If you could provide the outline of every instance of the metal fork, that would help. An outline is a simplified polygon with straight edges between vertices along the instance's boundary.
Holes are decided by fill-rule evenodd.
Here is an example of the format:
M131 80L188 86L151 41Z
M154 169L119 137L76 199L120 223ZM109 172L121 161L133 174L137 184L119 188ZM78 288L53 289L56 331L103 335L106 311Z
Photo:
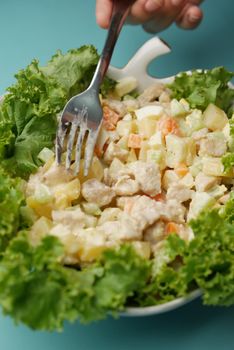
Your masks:
M103 116L103 112L99 97L99 89L104 77L110 62L114 48L123 25L131 7L135 0L114 0L112 17L105 44L92 80L87 90L78 95L71 98L66 105L62 113L57 132L56 141L56 146L55 150L56 154L56 161L58 165L61 164L61 158L66 135L68 136L67 141L66 169L70 168L72 160L72 152L75 145L75 174L79 173L80 167L81 150L85 140L86 140L84 160L84 175L87 177L92 160L94 149L97 138L100 128Z

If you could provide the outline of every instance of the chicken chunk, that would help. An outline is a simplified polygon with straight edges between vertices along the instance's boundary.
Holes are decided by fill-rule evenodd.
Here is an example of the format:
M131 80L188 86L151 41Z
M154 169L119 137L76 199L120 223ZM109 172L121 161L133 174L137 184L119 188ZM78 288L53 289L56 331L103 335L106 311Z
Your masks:
M162 213L162 218L163 218L168 221L179 223L184 223L185 221L185 217L186 209L182 204L178 203L176 199L169 199L164 205Z
M165 92L165 85L158 83L160 84L155 84L151 86L144 90L144 91L138 98L138 99L140 106L144 106L150 102L155 101L161 95L164 90Z
M113 161L114 158L118 158L120 160L124 162L127 160L128 154L128 150L122 148L117 144L113 142L110 142L104 155L104 161L109 164Z
M146 229L144 233L144 240L149 242L153 245L156 244L165 238L165 222L161 221L158 221L151 226Z
M129 165L130 170L131 169L136 181L138 182L141 190L145 193L151 196L154 196L161 192L161 175L159 167L156 163L152 162L149 162L137 161L130 164Z
M102 230L109 241L122 241L141 240L142 238L142 231L140 226L137 221L126 213L124 213L119 217L118 221L108 221L102 224L102 225L98 227Z
M199 155L202 156L206 155L214 157L220 157L226 153L227 149L227 142L225 138L223 133L219 132L215 132L213 133L209 133L206 138L202 139L200 142L200 146Z
M131 201L129 210L128 211L131 217L135 219L138 223L141 229L142 230L143 230L148 227L154 223L161 217L164 210L164 204L160 202L157 202L146 196L139 196L137 197ZM130 203L126 202L124 209L124 211L127 211L128 207L126 206Z
M88 202L90 202L95 203L101 207L109 204L115 196L115 192L113 189L99 181L95 179L90 179L83 183L81 191L83 196L86 200Z
M114 186L113 188L116 194L116 195L123 196L130 196L138 192L139 192L140 188L139 183L135 180L131 179L128 175L127 175L120 177L120 178Z
M175 199L178 203L182 203L187 201L187 200L191 199L194 192L195 191L193 191L182 184L178 183L174 183L173 185L169 187L167 194L167 199Z

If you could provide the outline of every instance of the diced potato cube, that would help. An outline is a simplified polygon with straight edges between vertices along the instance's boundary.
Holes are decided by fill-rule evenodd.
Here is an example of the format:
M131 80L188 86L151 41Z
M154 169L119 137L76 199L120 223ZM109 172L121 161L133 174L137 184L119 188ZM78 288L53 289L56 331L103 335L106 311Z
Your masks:
M151 246L149 242L137 241L132 241L131 244L135 250L137 254L139 254L142 258L149 259L151 254Z
M224 171L224 166L222 162L222 158L208 157L204 157L202 160L203 166L202 170L205 175L216 176L225 176Z
M148 139L155 133L157 124L156 124L155 120L151 120L146 118L145 119L139 120L135 123L137 123L138 132L142 137L144 139Z
M187 111L182 103L181 104L178 100L174 99L173 99L170 104L171 114L172 117L177 117L184 116L187 112Z
M74 200L78 199L80 195L80 183L78 179L78 178L75 179L65 184L59 185L54 189L54 194L56 203L58 203L60 199L66 197L66 198L69 204L70 203Z
M121 149L129 151L128 150L128 146L129 148L128 143L130 133L129 135L122 136L118 142L116 143Z
M159 148L160 148L165 145L165 142L164 137L161 131L158 131L152 135L149 140L148 143L149 146L156 149Z
M181 180L180 178L180 182L179 180L180 184L181 184L190 189L194 186L194 180L192 175L189 171Z
M132 133L135 132L135 122L130 120L131 121L121 120L120 120L117 125L117 130L118 134L122 137L123 136L128 136Z
M166 170L163 177L162 182L162 186L164 190L168 190L169 187L174 183L179 183L177 182L181 179L179 177L174 170Z
M137 120L141 120L146 118L150 118L156 120L157 120L162 116L163 112L163 108L162 106L154 105L148 105L150 106L145 106L135 111L135 113Z
M27 205L34 210L37 215L39 216L43 216L50 219L51 217L51 213L53 208L53 204L52 202L44 204L42 204L35 200L35 197L31 196L26 199L26 201Z
M84 173L84 160L82 159L80 163L80 171L78 176L81 183L82 183L87 180L90 179L94 178L100 181L103 179L104 173L104 167L100 160L95 156L94 155L92 162L88 175L85 178ZM74 165L72 165L71 168L74 168Z
M82 202L81 205L84 212L89 215L93 215L97 216L101 215L102 212L101 211L100 207L95 203L86 202Z
M39 159L43 162L45 163L51 160L52 158L54 161L54 152L50 149L46 147L44 147L38 155L38 159Z
M140 151L138 157L139 160L146 161L147 159L147 151L149 150L149 146L147 141L142 141Z
M186 124L190 132L190 134L205 127L204 120L202 113L203 112L197 109L194 109L186 118Z
M207 128L214 131L218 130L222 130L228 122L228 120L227 116L223 110L211 103L208 106L204 112L203 115L204 119L204 123Z
M190 138L182 138L172 134L170 134L166 136L166 143L167 153L166 162L168 167L172 168L177 167L180 163L184 163L187 165L191 165L196 154L196 146L194 140Z
M214 198L207 193L205 192L195 192L195 193L191 202L188 214L188 220L190 220L196 218L203 210L212 208L215 205L216 201Z
M147 151L147 162L154 162L159 165L160 170L164 170L166 167L166 162L165 157L166 159L166 153L164 149L162 148L160 149L156 149L158 150L151 149Z
M129 152L128 158L127 159L127 163L129 163L137 161L137 158L135 150L132 148Z
M41 183L37 184L34 195L35 201L36 201L41 204L45 204L51 202L53 198L52 193L49 187Z
M118 82L115 87L115 91L119 97L121 97L129 93L137 88L138 84L138 82L136 78L134 77L125 77L118 81Z
M49 234L50 231L52 227L52 221L47 218L42 216L41 218L40 218L34 223L29 232L29 237L31 244L35 245L39 244L42 238Z

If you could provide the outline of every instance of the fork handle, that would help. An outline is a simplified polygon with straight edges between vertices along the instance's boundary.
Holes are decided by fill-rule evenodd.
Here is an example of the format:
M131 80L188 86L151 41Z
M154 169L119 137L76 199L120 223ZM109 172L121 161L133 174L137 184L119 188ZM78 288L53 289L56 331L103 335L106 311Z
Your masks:
M109 65L113 52L115 46L120 32L127 17L131 6L136 0L113 0L113 8L110 26L108 32L104 47L97 66L92 80L90 86L95 89L97 94L99 93L99 89L104 77Z

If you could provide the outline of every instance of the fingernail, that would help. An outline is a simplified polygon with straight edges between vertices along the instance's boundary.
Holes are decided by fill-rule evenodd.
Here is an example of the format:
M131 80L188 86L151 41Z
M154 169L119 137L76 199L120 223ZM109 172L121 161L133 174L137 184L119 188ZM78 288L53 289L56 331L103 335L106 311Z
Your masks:
M189 22L198 22L196 21L200 20L200 16L189 15L188 18Z
M177 6L181 5L184 1L185 0L171 0L171 2L173 6Z
M149 12L150 12L154 11L158 9L162 6L163 2L162 0L150 0L148 1L147 1L145 5L145 9Z

